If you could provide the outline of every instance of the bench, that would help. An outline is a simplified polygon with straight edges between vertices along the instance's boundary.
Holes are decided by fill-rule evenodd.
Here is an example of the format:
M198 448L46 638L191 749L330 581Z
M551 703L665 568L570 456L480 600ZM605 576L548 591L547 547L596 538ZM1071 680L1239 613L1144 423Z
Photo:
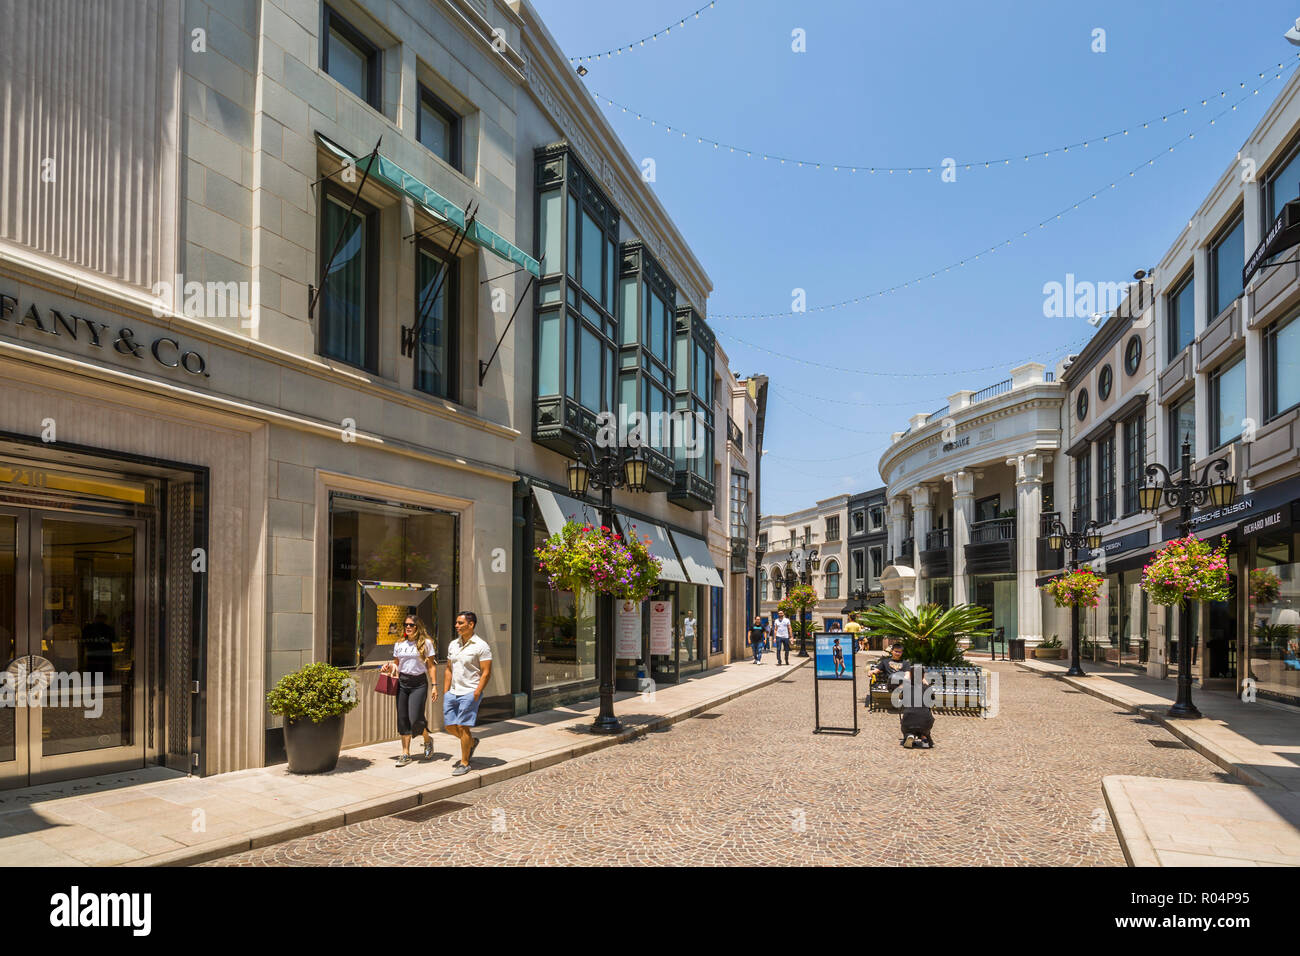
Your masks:
M923 667L923 679L932 685L934 710L984 713L990 708L988 680L988 672L978 667ZM892 686L885 676L872 673L866 706L871 711L881 708L889 710L895 709L891 699Z

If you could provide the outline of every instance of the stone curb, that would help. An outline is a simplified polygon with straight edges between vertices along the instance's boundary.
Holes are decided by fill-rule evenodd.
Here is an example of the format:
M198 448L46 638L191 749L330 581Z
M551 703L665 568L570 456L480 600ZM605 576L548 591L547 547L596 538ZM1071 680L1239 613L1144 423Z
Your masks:
M561 763L579 756L642 737L651 732L694 717L727 702L776 682L813 660L811 656L791 664L788 668L743 689L725 692L703 703L692 704L613 735L580 740L571 745L468 774L419 789L406 789L309 816L262 827L242 836L219 839L126 862L123 866L152 867L193 865L284 842L300 837L438 802L452 796Z
M1165 712L1165 705L1136 704L1108 691L1101 682L1111 683L1107 678L1099 676L1079 678L1066 676L1063 670L1056 672L1017 661L1016 666L1033 673L1054 678L1081 691L1127 711L1149 718L1160 724L1176 738L1208 760L1247 784L1267 789L1290 789L1261 771L1249 769L1235 755L1212 742L1195 730L1196 720L1169 718Z
M1162 865L1130 800L1124 786L1125 776L1106 776L1102 782L1103 795L1117 835L1121 850L1129 867L1158 867Z

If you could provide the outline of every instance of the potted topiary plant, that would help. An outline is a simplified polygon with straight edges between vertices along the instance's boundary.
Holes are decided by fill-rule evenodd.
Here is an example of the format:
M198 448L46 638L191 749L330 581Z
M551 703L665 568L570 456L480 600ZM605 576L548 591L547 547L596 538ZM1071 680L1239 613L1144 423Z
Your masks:
M1034 656L1038 659L1060 659L1063 651L1062 643L1057 635L1053 634L1051 638L1042 641L1038 646L1034 648Z
M289 772L301 774L323 773L333 770L337 765L344 732L344 716L357 705L356 682L348 673L322 662L315 662L281 678L267 696L269 711L284 718L284 732Z

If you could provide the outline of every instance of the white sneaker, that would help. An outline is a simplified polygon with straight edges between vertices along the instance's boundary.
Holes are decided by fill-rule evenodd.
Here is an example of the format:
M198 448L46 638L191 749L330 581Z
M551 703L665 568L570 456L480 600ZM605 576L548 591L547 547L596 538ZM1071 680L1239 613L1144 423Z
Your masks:
M916 739L914 735L908 734L904 739L903 746L908 749L912 749L916 744Z

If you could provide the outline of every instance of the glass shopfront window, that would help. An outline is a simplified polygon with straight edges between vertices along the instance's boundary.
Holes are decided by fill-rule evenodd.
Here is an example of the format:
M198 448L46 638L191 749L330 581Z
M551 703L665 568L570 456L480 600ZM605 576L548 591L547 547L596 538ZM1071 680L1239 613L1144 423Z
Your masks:
M595 593L583 594L580 608L576 606L573 591L552 591L545 575L536 569L536 562L532 562L533 635L532 648L532 692L535 697L596 680L596 652ZM549 537L546 528L539 521L534 528L533 549L543 546ZM532 707L538 709L535 698Z
M1297 536L1289 529L1260 534L1250 545L1250 568L1246 599L1247 603L1248 650L1242 676L1253 678L1257 695L1300 704L1300 565L1297 561Z
M995 575L973 575L972 582L973 603L989 610L992 619L989 625L995 633L993 640L1000 643L1018 637L1018 594L1016 574L999 574Z
M706 656L704 645L704 625L702 614L704 608L703 587L686 583L662 582L657 588L651 604L656 600L668 602L671 609L670 650L668 654L650 654L651 675L657 683L671 683L690 673L702 670ZM644 628L648 639L651 625L649 611L646 611Z
M935 604L946 608L952 606L953 585L951 577L942 577L926 579L926 597L927 603Z
M1138 569L1107 576L1104 594L1107 625L1107 645L1099 649L1106 660L1124 665L1145 669L1149 656L1148 625L1148 597L1141 587L1142 571Z
M420 605L418 611L436 642L441 658L452 638L458 583L458 516L454 513L336 493L330 495L330 583L328 623L331 665L352 668L363 662L390 659L402 617L408 612L407 606L379 606L376 633L359 632L359 581L375 581L437 587L438 600Z

